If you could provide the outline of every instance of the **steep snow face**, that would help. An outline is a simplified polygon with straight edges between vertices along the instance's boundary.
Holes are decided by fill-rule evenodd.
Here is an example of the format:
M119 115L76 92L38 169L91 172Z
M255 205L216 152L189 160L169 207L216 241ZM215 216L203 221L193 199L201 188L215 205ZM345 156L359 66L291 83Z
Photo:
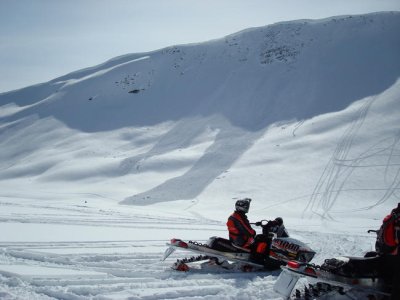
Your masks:
M0 95L1 108L0 113L0 159L2 194L9 196L16 195L15 186L24 186L24 191L18 190L19 195L47 193L63 198L73 193L95 194L128 204L147 205L186 199L193 211L202 206L219 218L216 208L231 207L233 197L248 196L258 199L257 210L263 215L272 206L290 216L299 216L299 210L327 218L341 212L344 203L351 203L352 211L364 216L364 210L376 214L375 205L386 211L398 198L398 148L399 84L400 62L399 13L379 13L369 15L337 17L318 21L302 20L246 30L221 39L199 44L175 46L157 51L122 56L95 67L69 74L47 83Z

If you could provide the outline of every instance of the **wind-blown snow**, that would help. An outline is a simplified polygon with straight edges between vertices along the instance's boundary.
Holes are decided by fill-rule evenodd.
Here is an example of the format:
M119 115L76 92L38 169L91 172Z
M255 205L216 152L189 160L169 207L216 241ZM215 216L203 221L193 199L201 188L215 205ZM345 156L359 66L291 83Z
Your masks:
M250 29L207 43L175 46L148 53L130 54L113 59L101 65L69 74L49 82L0 95L0 298L13 299L280 299L271 289L278 273L207 273L200 271L183 274L168 269L172 261L160 262L166 241L173 237L203 241L212 235L226 236L225 220L232 210L235 198L253 197L249 218L253 221L282 215L291 234L307 243L317 251L316 264L327 257L347 254L360 255L371 248L375 240L365 230L379 226L382 218L399 202L400 166L399 126L400 106L400 14L394 12L331 18L317 21L303 20ZM187 254L177 252L171 257L178 258Z

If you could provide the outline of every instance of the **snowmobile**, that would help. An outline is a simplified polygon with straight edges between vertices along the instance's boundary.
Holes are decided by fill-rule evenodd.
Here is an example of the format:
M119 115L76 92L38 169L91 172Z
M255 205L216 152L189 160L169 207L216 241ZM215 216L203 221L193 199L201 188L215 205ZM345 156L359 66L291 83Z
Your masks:
M167 245L168 247L165 252L162 260L164 260L172 254L177 249L191 251L201 255L189 258L179 259L172 265L173 269L180 271L189 271L191 263L200 262L201 269L213 267L217 267L229 270L245 271L245 272L265 270L279 270L280 266L285 265L288 261L295 260L303 263L307 263L311 261L315 254L313 250L303 242L290 237L278 236L270 231L270 221L266 220L261 221L253 224L262 227L263 234L267 236L269 248L263 262L253 260L249 249L239 247L233 244L229 240L219 237L210 237L207 243L203 244L195 241L185 241L174 238Z
M294 261L289 261L286 266L281 266L282 270L274 286L274 290L288 299L376 299L390 299L391 295L393 274L389 265L391 262L386 261L387 257L383 257L376 254L376 252L369 252L363 257L356 257L346 256L326 259L322 265L317 265L306 262Z

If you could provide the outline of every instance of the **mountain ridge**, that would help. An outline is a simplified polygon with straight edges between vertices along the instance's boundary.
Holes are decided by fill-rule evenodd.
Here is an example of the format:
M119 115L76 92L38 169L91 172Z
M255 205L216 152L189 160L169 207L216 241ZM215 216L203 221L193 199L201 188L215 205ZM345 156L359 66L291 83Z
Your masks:
M43 84L12 92L0 94L3 113L0 117L0 134L2 138L1 171L0 178L6 182L21 181L33 189L41 187L45 190L64 185L76 191L94 190L127 204L148 205L181 200L205 199L199 202L210 203L213 197L211 192L225 196L253 194L261 198L287 188L281 181L272 179L274 191L262 190L258 177L250 176L254 182L248 182L249 189L238 186L241 177L250 172L240 165L253 160L245 155L260 144L270 141L255 155L265 158L261 166L254 165L260 174L266 174L281 160L283 169L293 168L292 161L284 155L283 145L310 140L313 135L320 138L308 145L304 142L299 143L299 157L313 150L318 158L333 152L342 128L353 125L346 115L358 116L353 107L360 101L370 103L373 97L386 101L381 95L390 90L396 90L400 71L400 40L396 31L400 26L400 13L390 13L335 17L315 21L299 20L250 29L204 43L174 46L146 53L130 54L112 59L100 65L68 74ZM315 185L328 162L323 159L309 164ZM308 194L312 198L314 186L308 182L306 188L296 186L292 194ZM398 109L392 102L388 116L394 115ZM343 124L330 120L333 115L343 119ZM285 192L281 197L283 202L291 196ZM395 171L390 171L390 176L396 183ZM396 133L390 132L387 136L396 139ZM396 164L391 161L389 169L394 170ZM298 179L299 171L290 178ZM371 139L372 134L361 133ZM227 191L218 190L218 184ZM365 200L372 202L373 195Z

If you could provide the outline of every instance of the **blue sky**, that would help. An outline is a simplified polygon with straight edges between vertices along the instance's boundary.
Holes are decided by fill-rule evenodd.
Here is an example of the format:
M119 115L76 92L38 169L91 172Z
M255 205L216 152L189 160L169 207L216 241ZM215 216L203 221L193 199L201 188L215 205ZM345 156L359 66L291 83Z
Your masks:
M359 14L379 11L400 10L400 1L395 0L265 0L69 0L0 0L0 92L3 92L50 80L73 71L98 64L117 56L129 53L150 51L172 45L199 42L221 37L251 27L262 26L277 22L308 18L315 19L346 14Z

